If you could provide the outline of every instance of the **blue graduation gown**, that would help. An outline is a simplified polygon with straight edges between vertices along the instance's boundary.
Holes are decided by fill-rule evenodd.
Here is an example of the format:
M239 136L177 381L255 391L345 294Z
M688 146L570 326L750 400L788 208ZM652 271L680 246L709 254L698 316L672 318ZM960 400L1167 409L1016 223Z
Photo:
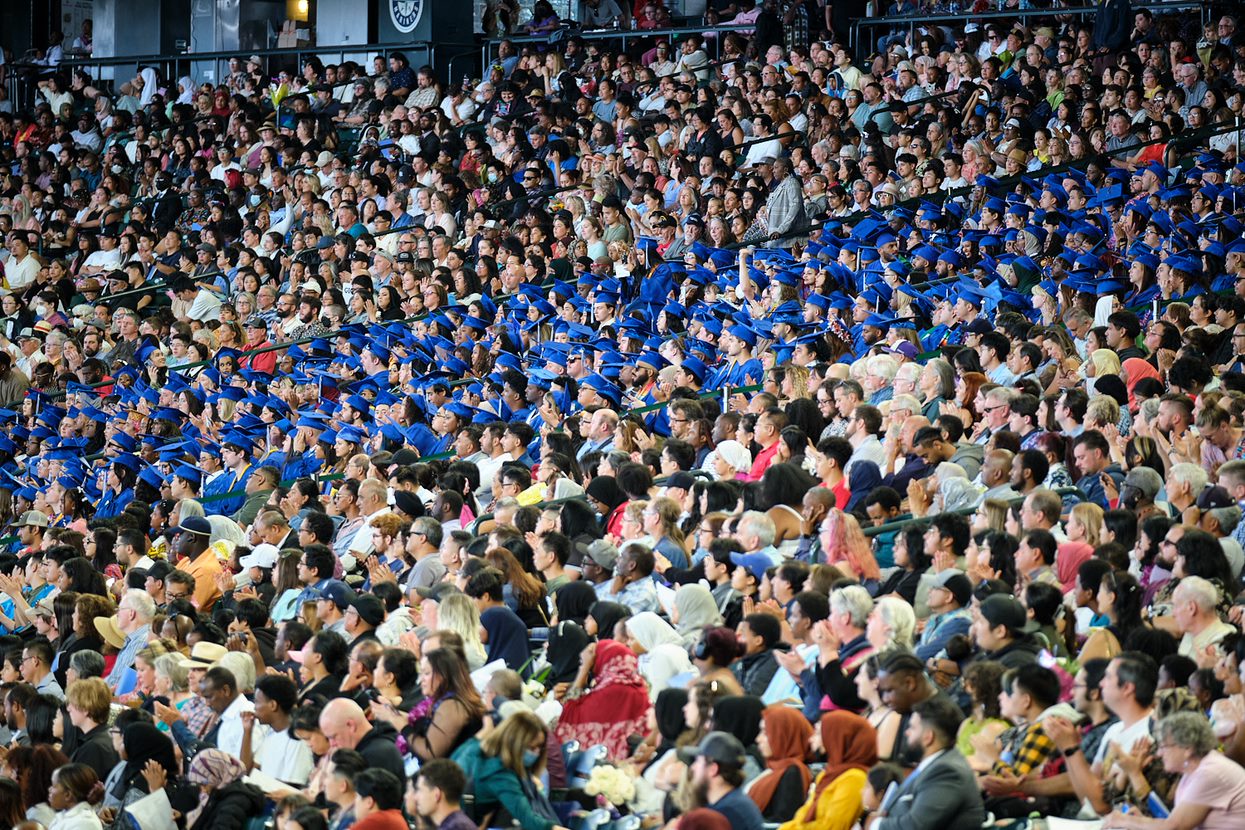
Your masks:
M246 500L245 486L255 468L252 464L248 464L239 471L225 470L206 487L204 494L205 499L204 507L206 515L231 515L241 509ZM207 501L205 497L219 495L232 492L236 494L224 499Z

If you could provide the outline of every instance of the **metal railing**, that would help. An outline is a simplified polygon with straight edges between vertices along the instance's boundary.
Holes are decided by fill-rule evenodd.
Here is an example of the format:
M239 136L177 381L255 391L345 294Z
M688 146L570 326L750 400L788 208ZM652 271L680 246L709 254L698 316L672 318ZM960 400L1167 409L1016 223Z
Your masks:
M1098 6L1083 6L993 10L974 12L965 10L957 13L909 14L859 18L853 21L849 36L849 46L855 49L858 59L862 59L873 51L875 44L873 37L861 42L861 35L880 28L907 28L909 40L913 41L917 26L962 25L966 23L996 20L1028 20L1034 18L1076 17L1083 20L1097 14ZM1197 9L1200 13L1203 25L1207 22L1210 4L1199 2L1141 2L1131 4L1134 11L1145 8L1156 14L1167 12L1177 13Z
M900 532L909 527L926 525L937 517L948 513L967 516L977 511L977 505L971 507L963 508L952 511L944 511L936 513L929 513L924 516L914 516L904 519L899 519L875 526L866 526L862 528L864 535L869 538ZM1054 488L1054 492L1062 498L1069 495L1074 495L1082 501L1087 501L1088 497L1080 488L1074 487ZM1021 504L1026 496L1020 495L1005 501L1010 505Z
M756 24L737 24L732 25L715 25L707 29L704 25L650 30L634 29L589 29L585 30L565 29L565 37L587 40L618 40L625 52L628 40L672 40L681 35L695 34L699 35L714 34L719 36L711 38L715 53L715 59L720 57L722 39L720 35L727 32L754 31ZM550 34L540 35L520 35L486 40L482 45L481 66L486 68L492 62L498 46L503 40L520 47L525 44L550 44ZM705 46L710 45L708 38Z
M470 54L475 55L474 43L422 41L385 43L365 43L244 50L240 49L198 52L83 57L63 60L59 66L66 70L83 69L97 82L102 79L104 68L152 66L166 79L174 79L181 76L191 65L212 64L215 83L227 76L229 59L245 59L253 54L263 58L265 70L282 68L291 63L300 69L305 57L336 57L338 63L357 56L366 61L376 56L387 56L394 52L425 57L423 61L438 69L437 52L444 49L472 47ZM449 66L462 55L455 55L449 59ZM410 60L414 67L422 61ZM273 59L280 59L273 66Z

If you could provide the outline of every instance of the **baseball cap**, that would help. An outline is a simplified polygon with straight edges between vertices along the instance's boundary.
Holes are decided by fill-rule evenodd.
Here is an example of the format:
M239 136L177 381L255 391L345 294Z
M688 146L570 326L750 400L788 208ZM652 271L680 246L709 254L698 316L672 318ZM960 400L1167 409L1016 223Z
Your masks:
M30 510L22 514L14 525L14 527L27 527L25 526L47 528L49 525L49 518L45 512L34 510Z
M600 538L589 545L585 557L608 571L613 572L619 556L618 548L608 541Z
M695 483L695 479L690 473L683 471L679 471L669 476L666 482L666 487L679 489L690 490Z
M366 593L357 596L351 604L363 621L372 626L378 626L385 621L385 608L383 602L375 595Z
M933 579L933 587L942 588L951 593L959 606L964 607L971 602L973 587L971 581L964 572L954 568L950 568L938 573Z
M319 592L318 600L331 600L341 611L350 606L356 596L355 592L344 582L337 580L330 580Z
M733 564L743 567L755 578L758 584L764 579L766 571L774 564L768 555L760 553L732 553L730 558Z
M175 532L182 533L182 532L195 534L199 535L210 536L212 532L211 524L206 517L192 516L184 519L179 527L174 528Z
M1233 506L1236 504L1227 490L1221 485L1206 486L1198 496L1196 503L1198 508L1202 510L1209 510Z
M986 598L980 603L979 608L981 614L992 628L1003 626L1013 633L1026 633L1037 629L1037 624L1028 618L1027 610L1014 596L1002 594L996 594Z
M698 757L702 757L709 761L734 768L742 768L745 762L745 748L739 739L730 733L719 731L714 731L707 734L698 745L679 749L678 756L681 761L690 764Z
M240 558L239 563L240 567L244 569L255 567L270 569L275 566L279 558L279 550L272 544L265 543L256 546L250 553Z
M459 592L457 586L451 582L440 582L429 587L420 586L415 589L417 594L423 599L430 599L435 601L439 601L446 595Z

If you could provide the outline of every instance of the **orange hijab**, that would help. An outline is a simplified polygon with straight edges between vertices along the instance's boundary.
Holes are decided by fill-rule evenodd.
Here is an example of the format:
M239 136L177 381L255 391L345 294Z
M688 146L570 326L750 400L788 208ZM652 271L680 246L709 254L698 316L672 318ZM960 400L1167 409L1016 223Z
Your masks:
M877 762L877 733L865 718L844 710L825 713L820 720L820 729L826 757L826 767L818 777L815 795L805 821L810 823L816 819L816 805L823 791L845 772L854 769L866 771Z
M758 777L747 793L762 812L768 807L781 780L789 768L796 767L801 777L801 792L806 792L813 776L805 763L809 740L813 728L801 711L784 705L774 704L765 708L762 713L765 735L770 747L770 754L766 764L771 773Z

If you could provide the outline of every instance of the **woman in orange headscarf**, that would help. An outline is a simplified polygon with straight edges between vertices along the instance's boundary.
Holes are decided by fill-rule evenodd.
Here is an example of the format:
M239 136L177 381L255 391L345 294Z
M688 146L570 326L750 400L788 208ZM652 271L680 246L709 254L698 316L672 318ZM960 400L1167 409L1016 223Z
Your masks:
M804 806L799 809L791 820L781 825L779 830L849 830L860 816L863 808L862 799L868 769L877 762L877 739L875 730L864 717L842 710L823 714L819 726L819 732L826 756L826 768L817 776L815 791Z
M814 730L801 711L781 704L774 704L763 709L757 745L766 762L767 770L747 784L747 793L761 811L766 822L789 822L806 799L812 776L805 762L809 749L808 742Z

